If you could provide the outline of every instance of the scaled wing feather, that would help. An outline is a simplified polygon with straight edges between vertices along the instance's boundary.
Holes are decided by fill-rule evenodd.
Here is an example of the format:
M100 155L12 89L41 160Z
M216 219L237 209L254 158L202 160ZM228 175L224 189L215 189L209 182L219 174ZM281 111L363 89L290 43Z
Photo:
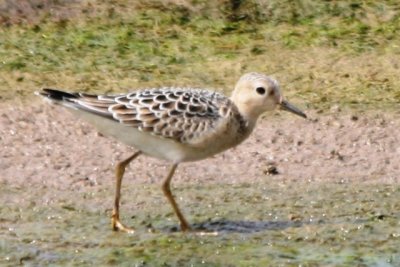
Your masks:
M189 89L164 88L160 89L149 89L135 92L124 95L104 96L100 96L85 94L80 94L78 98L72 99L78 108L112 119L124 124L128 127L135 127L141 131L148 132L154 135L175 140L184 143L188 143L210 127L215 127L218 122L218 118L225 116L226 111L232 103L229 99L218 93L211 93L207 91L198 89Z

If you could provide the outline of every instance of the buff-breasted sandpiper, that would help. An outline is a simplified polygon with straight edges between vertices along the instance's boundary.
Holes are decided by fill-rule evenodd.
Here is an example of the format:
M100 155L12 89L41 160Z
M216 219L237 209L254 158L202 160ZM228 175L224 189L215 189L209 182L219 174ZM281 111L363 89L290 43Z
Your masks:
M162 184L162 189L179 220L182 232L191 230L190 226L178 206L170 190L170 183L178 164L184 162L201 160L231 148L239 144L247 138L253 130L260 115L279 107L305 118L307 117L303 112L283 99L277 81L271 77L258 73L249 73L242 76L237 83L230 98L219 93L202 89L168 87L153 89L145 89L124 94L112 95L95 95L83 93L70 93L52 89L42 89L38 94L48 99L53 103L65 106L85 120L93 124L103 134L112 136L130 146L135 147L138 151L128 158L118 163L116 167L116 188L112 218L112 229L133 233L133 229L126 226L120 222L119 207L121 193L121 183L126 166L134 159L143 154L157 158L166 160L171 163L171 168Z

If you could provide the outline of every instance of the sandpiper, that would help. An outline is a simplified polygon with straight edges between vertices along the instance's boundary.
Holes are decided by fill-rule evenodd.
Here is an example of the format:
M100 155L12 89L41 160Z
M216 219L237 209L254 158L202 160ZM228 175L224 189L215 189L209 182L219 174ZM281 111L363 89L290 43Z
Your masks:
M170 182L179 163L201 160L238 145L248 137L253 130L260 115L267 111L273 110L278 106L283 109L305 118L305 114L282 97L278 83L275 79L260 73L247 73L240 78L236 85L230 98L216 92L202 89L169 87L144 89L124 94L110 95L96 95L84 93L71 93L58 90L45 88L36 93L56 104L60 104L68 108L75 114L93 124L103 134L112 136L126 144L136 148L137 152L116 165L116 188L112 218L112 229L133 233L134 229L126 226L120 222L119 209L122 179L126 166L133 160L142 154L165 160L171 163L171 168L162 184L162 189L179 220L182 231L190 231L191 227L180 210L170 190Z

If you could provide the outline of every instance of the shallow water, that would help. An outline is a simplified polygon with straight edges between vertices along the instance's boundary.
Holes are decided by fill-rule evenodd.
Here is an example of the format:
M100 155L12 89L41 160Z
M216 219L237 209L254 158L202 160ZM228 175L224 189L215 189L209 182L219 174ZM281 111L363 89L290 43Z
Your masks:
M3 204L0 208L0 266L23 264L34 266L55 265L80 265L165 266L297 266L337 265L346 266L400 266L400 185L369 184L297 183L292 182L280 183L266 181L262 184L210 184L204 185L178 184L173 191L188 219L196 229L211 232L219 232L217 236L201 236L197 234L183 234L177 231L178 225L171 208L164 198L158 184L127 184L123 190L122 221L136 228L135 235L129 235L111 231L109 218L114 189L97 184L89 189L73 188L69 191L39 185L26 188L2 184L0 191L0 199Z

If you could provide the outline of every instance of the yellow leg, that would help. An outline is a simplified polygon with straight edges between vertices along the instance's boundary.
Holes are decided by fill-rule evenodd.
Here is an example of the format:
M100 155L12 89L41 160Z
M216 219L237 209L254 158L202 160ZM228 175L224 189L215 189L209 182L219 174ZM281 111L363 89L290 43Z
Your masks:
M168 175L163 182L162 187L164 194L167 198L173 208L175 213L179 219L181 228L181 231L188 231L192 229L190 227L180 210L171 192L170 187L170 182L176 169L178 165L179 164L175 164L173 165L172 165L171 169Z
M117 230L123 231L129 233L134 233L134 229L127 227L120 222L119 215L119 208L121 193L121 188L122 180L125 170L126 166L133 160L141 154L141 151L139 151L134 154L128 158L123 161L119 162L116 166L115 172L116 176L116 189L115 194L114 205L112 215L112 227L114 231L119 231Z

